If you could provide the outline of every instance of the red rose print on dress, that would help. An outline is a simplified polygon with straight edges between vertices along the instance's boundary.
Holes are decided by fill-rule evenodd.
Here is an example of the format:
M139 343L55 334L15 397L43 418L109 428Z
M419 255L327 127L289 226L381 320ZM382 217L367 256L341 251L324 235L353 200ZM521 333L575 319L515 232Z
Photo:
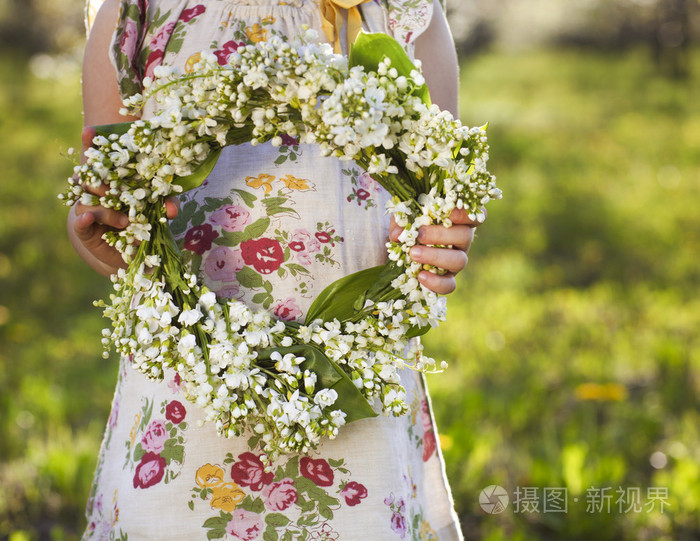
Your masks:
M232 465L231 475L232 479L240 486L248 486L255 491L260 491L264 485L270 484L274 478L274 472L265 472L264 466L260 458L249 451L239 455L239 460Z
M144 450L157 454L161 453L163 451L165 442L168 438L169 434L165 427L165 423L161 418L153 421L148 425L147 429L142 438L141 443Z
M308 457L302 457L300 461L300 473L305 477L311 480L319 486L332 486L334 479L334 474L332 469L326 460L322 459L312 459Z
M262 492L262 496L268 510L276 512L285 510L297 501L298 495L291 478L284 478L279 481L271 484L265 487Z
M135 471L133 482L134 488L148 488L158 483L163 479L166 463L165 459L153 452L146 452L143 456Z
M324 231L320 231L315 233L316 240L317 239L322 243L328 243L332 241L331 237L329 233Z
M245 207L238 205L225 205L214 212L210 217L210 222L221 227L226 231L230 232L237 231L243 231L247 225L251 222L251 217L249 212Z
M210 224L204 224L189 229L186 233L184 243L184 248L200 255L202 255L211 248L212 241L220 235L214 230Z
M368 493L366 487L363 485L354 481L349 481L346 485L340 492L340 493L344 498L348 506L354 506L360 504L362 499L366 498Z
M165 412L166 419L167 419L176 425L181 423L185 418L186 414L186 410L183 404L177 400L173 400L166 405Z
M237 42L232 40L227 42L223 45L221 49L215 50L213 54L217 57L218 64L223 66L227 64L231 55L240 47L245 44L242 42Z
M255 270L262 274L269 274L275 271L280 267L284 260L284 254L280 242L274 239L264 238L248 240L241 243L241 251L246 265L252 266Z
M259 538L264 528L264 522L258 514L242 509L237 509L232 512L232 518L226 526L226 532L233 537L242 541L252 541Z
M179 18L179 20L185 23L190 22L194 18L200 15L206 11L206 7L202 4L198 4L190 8L183 10Z
M282 301L277 301L272 307L274 315L279 319L285 321L292 321L302 316L301 310L295 301L295 299L290 297Z
M236 272L240 271L245 265L241 251L237 249L232 249L224 246L220 246L213 249L207 256L205 263L205 272L212 280L221 281L230 281L235 280Z

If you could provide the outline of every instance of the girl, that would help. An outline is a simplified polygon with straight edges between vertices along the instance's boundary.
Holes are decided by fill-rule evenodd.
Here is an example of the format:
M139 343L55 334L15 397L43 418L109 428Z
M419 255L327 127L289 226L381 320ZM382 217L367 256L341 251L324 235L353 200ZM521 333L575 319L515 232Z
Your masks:
M241 540L368 539L462 539L444 474L424 381L410 369L401 374L411 412L400 418L381 417L359 421L343 427L337 439L325 442L310 456L283 456L266 470L252 437L220 438L198 410L181 395L178 374L169 371L162 382L152 382L130 368L124 358L87 510L88 524L84 539L237 539ZM319 155L318 149L287 137L279 148L268 145L227 147L204 185L166 204L174 233L189 264L219 297L235 297L257 308L265 307L279 318L301 320L314 298L329 284L343 276L384 262L386 237L397 239L401 229L383 215L387 194L358 166ZM203 51L212 51L222 66L238 47L276 35L291 39L309 27L344 55L361 25L366 31L392 33L407 50L421 61L433 102L457 115L457 59L442 8L431 0L106 0L95 20L85 52L83 79L84 118L86 127L130 120L119 115L122 98L140 91L141 81L160 65L172 65L187 73ZM423 271L419 281L437 293L450 293L455 287L454 275L465 267L474 226L463 211L453 212L454 227L424 226L410 257L451 271L443 276ZM104 231L126 227L127 217L113 210L76 204L70 212L68 232L78 254L95 270L107 276L123 264L120 255L102 241ZM240 231L263 216L269 218L267 230L235 247L218 246L213 242L223 231ZM153 113L156 103L150 101L141 113L145 119ZM94 132L87 128L83 135L84 147L89 145ZM250 279L243 283L236 278L244 267Z

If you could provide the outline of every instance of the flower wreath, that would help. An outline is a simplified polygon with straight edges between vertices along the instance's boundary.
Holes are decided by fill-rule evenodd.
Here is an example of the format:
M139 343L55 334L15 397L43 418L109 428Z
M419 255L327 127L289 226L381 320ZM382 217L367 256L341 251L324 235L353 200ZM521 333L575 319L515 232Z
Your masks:
M315 34L291 42L275 39L239 48L223 68L206 52L193 72L184 75L162 66L144 84L144 93L127 98L123 104L133 111L153 97L161 107L151 119L100 127L83 165L76 165L69 187L60 197L68 204L104 205L128 213L130 223L124 230L107 233L105 239L120 251L129 266L112 277L114 289L108 304L98 301L113 326L103 331L105 351L111 346L131 359L132 365L150 378L161 379L166 368L177 370L186 397L205 411L206 420L215 422L219 435L231 437L251 428L254 440L270 457L282 452L306 452L326 437L334 438L344 423L377 415L372 405L378 399L385 414L402 415L407 409L398 371L405 365L422 371L436 371L435 361L423 355L419 340L411 340L445 319L445 300L418 283L417 274L427 266L413 262L408 255L421 226L431 224L451 225L449 215L455 208L468 210L471 219L483 220L483 205L502 195L485 166L488 158L485 128L468 128L430 102L424 78L395 40L383 34L360 34L348 58L334 54L328 45L314 43ZM312 303L304 323L276 321L267 311L254 311L238 300L218 298L186 270L167 224L163 199L199 186L213 168L224 146L246 142L279 145L284 134L319 145L323 154L357 162L393 196L387 207L403 230L398 242L388 242L388 264L346 276L330 285ZM98 198L84 188L108 185L107 194Z

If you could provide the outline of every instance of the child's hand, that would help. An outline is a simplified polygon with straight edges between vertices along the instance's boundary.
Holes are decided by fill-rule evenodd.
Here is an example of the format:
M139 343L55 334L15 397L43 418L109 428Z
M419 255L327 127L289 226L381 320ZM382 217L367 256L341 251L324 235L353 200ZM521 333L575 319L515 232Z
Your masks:
M102 238L105 232L123 229L129 224L128 216L124 213L100 206L88 206L78 202L73 207L68 219L69 234L77 251L94 269L103 274L109 275L126 266L121 254L113 247L107 244ZM96 134L94 127L85 127L82 132L82 141L83 149L90 147ZM166 214L169 219L174 218L178 213L177 199L171 198L166 201ZM89 187L85 187L88 192L101 197L106 193L107 186L103 185L95 190Z
M447 270L448 274L442 275L435 274L428 271L421 271L418 276L419 281L430 290L440 294L447 294L453 292L456 286L455 275L466 267L468 259L467 255L474 236L474 228L481 223L469 220L467 211L456 209L449 215L454 225L448 228L440 225L424 226L419 229L418 244L412 247L409 253L412 259L416 262L427 264ZM392 216L390 228L390 239L396 242L404 229L397 225ZM432 245L441 245L452 246L452 248L440 248Z

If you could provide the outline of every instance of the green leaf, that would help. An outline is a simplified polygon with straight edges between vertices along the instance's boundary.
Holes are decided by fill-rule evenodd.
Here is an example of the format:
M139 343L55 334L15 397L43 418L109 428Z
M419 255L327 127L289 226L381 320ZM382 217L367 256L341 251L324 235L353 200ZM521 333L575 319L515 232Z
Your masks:
M271 513L265 516L265 521L269 526L278 527L283 527L290 523L290 519L284 515L280 513Z
M188 503L188 508L189 506L190 510L194 510L194 503L191 499Z
M135 448L134 450L133 457L133 461L138 463L145 454L145 450L142 448L141 443L138 443Z
M220 539L225 537L226 533L225 528L221 529L210 529L207 533L207 539L209 540Z
M226 520L225 516L220 515L220 516L211 517L204 522L203 527L208 528L224 528L230 519Z
M331 509L325 505L320 505L319 504L318 509L319 514L328 520L332 519L333 517L333 513Z
M277 351L283 356L289 353L299 356L303 356L306 360L299 365L302 372L307 369L317 374L317 387L333 389L338 393L338 397L333 407L340 409L346 413L346 423L370 417L376 417L377 414L343 370L320 350L314 346L302 344L279 348L269 348L260 351L258 357L259 362L269 360L273 351Z
M167 462L174 460L181 464L183 463L184 459L184 447L181 445L177 445L175 439L170 439L165 442L163 452L162 450L161 455Z
M182 186L184 192L200 186L209 175L218 161L222 148L218 147L219 148L212 149L207 157L197 168L194 173L190 175L173 179L173 184Z
M266 292L261 292L256 294L255 294L252 299L252 303L257 304L262 304L266 299L268 295Z
M328 461L330 465L331 466L335 468L342 466L344 463L344 459L335 460L330 458L329 457Z
M244 240L253 239L257 238L264 234L268 227L270 223L270 219L268 217L264 217L257 220L251 224L246 227L243 232Z
M128 132L132 125L132 122L123 122L121 123L116 123L100 125L94 126L96 133L96 135L100 136L109 137L110 134L122 135Z
M283 154L282 154L273 162L276 164L281 164L285 162L287 160L287 156Z
M241 198L244 202L249 208L253 208L254 202L258 199L255 195L240 189L233 189L232 191L236 192Z
M222 246L234 247L239 245L243 240L245 240L243 232L237 231L221 231L221 235L213 240L213 243Z
M299 469L298 464L299 460L298 456L294 456L289 460L285 466L284 477L288 477L294 479L299 475Z
M274 527L269 525L266 529L263 534L263 540L266 541L278 541L278 534Z
M261 287L263 282L262 276L250 267L245 267L236 273L237 280L240 285L245 288L252 289Z
M390 59L392 67L396 69L399 75L403 75L410 80L410 72L417 69L405 51L395 39L383 33L372 33L360 32L351 48L349 56L349 67L360 65L364 67L366 71L377 71L379 63L386 57ZM417 96L427 105L431 104L427 83L413 89L412 94Z
M384 265L363 270L346 276L332 283L317 296L308 311L305 321L308 324L317 318L327 322L336 318L341 322L349 319L357 313L353 305L357 299L367 291L368 287L377 281L384 270Z

